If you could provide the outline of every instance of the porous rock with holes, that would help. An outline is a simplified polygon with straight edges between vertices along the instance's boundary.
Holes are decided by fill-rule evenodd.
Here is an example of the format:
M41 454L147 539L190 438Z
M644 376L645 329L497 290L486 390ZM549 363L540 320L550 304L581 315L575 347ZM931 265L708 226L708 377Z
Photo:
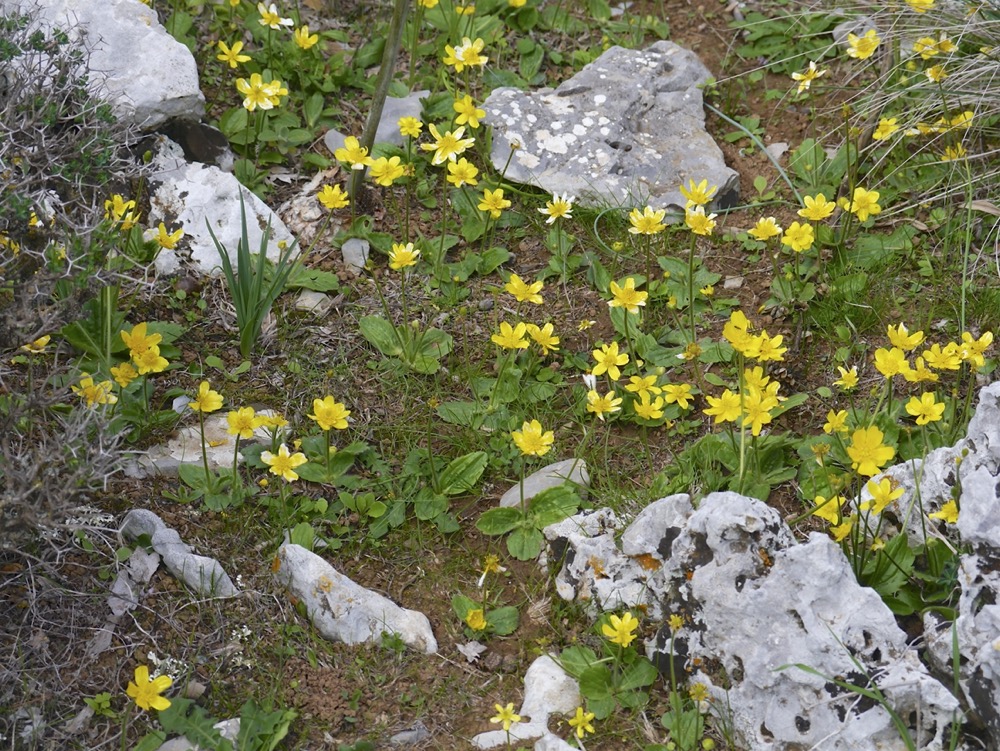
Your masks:
M738 200L739 174L726 166L721 149L706 131L702 93L699 87L712 75L695 54L669 41L659 41L644 50L630 50L615 46L556 88L529 92L505 87L494 89L484 104L485 122L493 127L492 163L508 180L535 185L549 192L576 196L582 205L628 207L646 204L683 210L686 200L679 191L680 185L704 179L719 187L712 206L731 207Z

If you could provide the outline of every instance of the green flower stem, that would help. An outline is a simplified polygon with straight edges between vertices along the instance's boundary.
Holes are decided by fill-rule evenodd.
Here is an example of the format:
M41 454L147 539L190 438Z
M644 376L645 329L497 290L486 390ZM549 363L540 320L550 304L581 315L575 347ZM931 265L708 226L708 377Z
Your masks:
M690 330L691 336L690 341L693 345L697 340L696 338L695 315L694 284L694 257L696 246L696 236L692 231L689 248L688 269L688 301L690 324Z
M205 469L206 481L206 493L212 484L212 478L208 463L206 445L204 425L204 415L203 410L198 410L201 441L201 449L204 471Z

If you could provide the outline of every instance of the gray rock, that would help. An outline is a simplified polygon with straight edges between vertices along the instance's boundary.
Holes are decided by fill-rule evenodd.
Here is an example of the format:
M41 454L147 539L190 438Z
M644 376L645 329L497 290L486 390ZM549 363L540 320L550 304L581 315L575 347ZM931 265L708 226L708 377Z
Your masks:
M341 245L341 252L344 263L348 271L356 275L361 274L365 269L368 261L370 249L369 241L361 238L349 238Z
M417 720L412 727L394 734L389 741L391 745L398 746L416 745L430 738L431 734L421 720Z
M89 49L88 75L96 93L110 103L117 117L151 131L171 118L198 119L203 114L205 101L199 87L197 67L193 56L188 49L168 34L151 8L131 0L112 0L97 3L84 0L1 0L0 7L12 11L16 9L29 14L41 26L63 30L74 40L82 42Z
M325 638L350 644L369 642L381 643L382 632L395 633L410 647L428 654L437 653L437 643L426 616L416 611L404 609L381 594L365 589L336 570L323 558L295 544L284 544L278 550L279 565L275 575L277 581L302 602L313 624Z
M237 251L241 235L241 195L246 211L250 253L257 254L266 227L270 224L271 233L267 248L267 257L275 262L284 248L290 246L296 241L278 216L251 192L242 186L234 176L214 166L186 163L179 147L163 137L153 161L151 173L150 222L154 225L163 220L170 229L180 226L185 232L180 245L189 249L191 267L204 274L222 274L222 269L219 252L208 230L208 225L228 253L233 267L237 271ZM161 273L174 273L180 268L178 251L163 249L156 258L156 268Z
M152 549L161 556L164 564L171 573L201 597L231 597L240 593L219 562L212 558L195 554L190 546L184 544L176 531L166 526L156 514L142 509L134 509L125 516L121 529L122 534L130 539L135 539L143 535L150 536Z
M403 97L387 97L383 106L383 110L376 130L375 143L389 143L395 145L403 145L405 141L398 128L398 121L403 117L409 116L421 119L422 107L421 100L430 95L430 90L420 90ZM343 147L347 136L336 129L329 129L324 136L324 143L331 153ZM360 140L361 134L355 135Z
M215 723L212 727L220 732L222 737L234 743L238 740L241 718L233 718ZM203 751L202 747L195 744L188 740L186 736L179 736L179 737L169 740L160 746L156 751Z
M577 747L571 745L561 738L551 733L547 733L537 740L533 747L534 751L575 751Z
M581 459L566 459L546 466L534 472L523 480L523 498L526 502L544 490L570 482L577 486L582 497L585 497L590 480L585 460ZM518 484L506 491L499 502L500 507L512 507L520 505L522 498L521 484Z
M733 727L742 745L760 750L816 746L832 749L902 748L899 732L882 706L858 701L858 695L838 687L827 678L836 675L861 686L871 677L886 697L887 702L908 724L919 749L944 749L948 726L960 713L958 701L926 671L887 607L873 590L859 586L841 549L828 537L814 532L805 544L797 544L775 510L756 500L728 492L714 493L703 499L671 546L671 555L663 569L663 588L657 591L665 611L683 616L686 625L675 634L663 625L647 653L665 671L673 658L676 670L697 660L719 664L733 682L728 692L715 687L706 675L697 676L732 713ZM819 672L823 678L796 667L797 663Z
M329 312L333 305L333 301L331 297L321 292L306 289L301 291L295 302L295 309L311 313L319 317L323 317Z
M510 740L523 740L548 736L548 720L551 714L567 714L573 712L581 703L578 682L568 675L550 654L539 656L529 667L524 676L525 689L523 703L517 714L521 717L521 721L511 726L509 733ZM471 743L479 749L488 749L506 745L508 741L508 733L502 729L484 732L473 737Z
M506 169L506 179L538 186L547 192L574 195L583 205L625 207L648 204L658 207L672 206L681 212L686 202L678 187L705 179L719 188L713 206L730 207L737 202L739 175L725 165L722 152L704 128L703 98L699 86L712 75L694 54L671 42L661 41L642 51L613 47L555 90L545 89L530 93L511 88L496 88L485 101L486 122L494 127L491 160L498 170Z

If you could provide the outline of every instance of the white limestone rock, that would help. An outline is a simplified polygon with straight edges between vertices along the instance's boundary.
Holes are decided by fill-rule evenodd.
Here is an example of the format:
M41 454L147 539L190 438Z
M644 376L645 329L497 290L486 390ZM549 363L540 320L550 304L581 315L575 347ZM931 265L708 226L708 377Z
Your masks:
M521 717L521 721L511 726L509 733L510 740L524 740L548 736L548 720L551 714L570 714L582 703L577 681L565 672L559 664L551 655L546 654L537 658L529 667L524 676L525 689L523 703L517 714ZM472 738L472 744L480 749L488 749L507 745L509 734L501 729L481 733Z
M572 458L550 464L534 472L523 480L523 498L525 502L545 490L569 482L576 486L581 496L585 497L590 480L585 460ZM520 505L522 498L521 484L509 488L500 499L499 506L504 507L512 507Z
M701 85L712 75L695 54L669 41L659 41L644 50L629 50L614 46L558 88L527 92L511 88L496 88L485 101L486 122L494 128L491 161L510 180L535 185L549 192L576 196L581 205L624 207L648 204L658 207L673 207L680 215L686 202L678 187L704 179L720 188L712 205L725 208L737 204L740 176L726 165L721 150L706 131Z
M204 97L200 90L196 63L190 51L168 34L151 8L133 0L108 0L104 2L91 2L87 0L0 0L0 7L27 13L43 27L63 30L73 39L81 42L89 51L88 74L97 95L109 102L118 118L148 131L156 128L172 118L199 119L204 111Z
M270 236L267 246L267 258L277 262L283 247L289 247L296 241L278 216L254 194L242 186L234 176L214 166L186 162L179 147L162 137L151 167L150 222L155 224L163 220L170 230L180 226L185 232L179 246L189 249L187 254L192 269L207 275L222 275L220 254L208 230L208 225L228 253L235 273L237 269L237 252L242 230L240 196L245 205L250 253L257 254L266 228L270 222ZM162 249L158 255L155 264L160 273L175 273L180 267L180 256L177 251Z
M354 275L359 275L366 269L370 251L370 244L368 240L361 238L352 238L347 239L341 246L341 253L344 264L347 270Z
M303 603L312 623L325 638L350 644L369 642L381 643L382 632L396 633L410 648L429 654L436 653L438 646L427 617L419 612L402 608L384 596L359 585L333 568L325 559L296 544L284 544L278 550L278 566L275 576L278 582Z
M121 529L122 534L132 540L146 534L150 537L153 550L160 555L164 564L172 574L200 596L205 597L231 597L240 593L220 563L212 558L195 554L190 546L183 543L179 535L174 529L167 527L155 513L142 509L133 509L124 518Z

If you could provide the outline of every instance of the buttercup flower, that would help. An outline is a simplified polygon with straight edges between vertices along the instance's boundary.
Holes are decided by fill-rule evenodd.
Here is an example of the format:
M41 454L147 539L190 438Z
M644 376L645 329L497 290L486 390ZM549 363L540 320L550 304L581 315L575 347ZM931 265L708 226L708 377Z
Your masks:
M703 205L698 205L693 208L686 209L685 216L685 224L694 234L702 236L711 236L714 229L717 223L714 221L717 215L714 213L706 215L705 210Z
M929 81L933 83L939 83L946 79L948 75L944 65L939 64L927 68L924 72Z
M227 415L227 433L246 440L253 438L254 431L260 424L252 407L243 407L239 409L230 411Z
M239 77L236 82L236 89L244 96L243 105L247 111L252 112L259 108L263 110L270 110L275 106L271 96L271 88L269 84L265 84L259 73L252 73L249 80Z
M483 198L476 208L482 211L488 211L493 219L498 219L504 209L508 208L512 205L510 200L504 199L504 192L502 188L498 188L493 191L485 188Z
M435 138L435 143L419 145L422 150L435 152L432 161L432 165L438 165L447 160L454 162L458 156L474 144L475 138L463 139L465 127L460 127L453 131L448 131L442 136L438 130L435 124L431 123L428 127L429 133Z
M92 377L84 371L77 385L70 386L73 392L84 399L88 408L92 408L100 404L113 404L117 402L117 396L112 392L113 386L110 380L95 383Z
M651 374L644 376L630 376L629 380L629 384L624 387L626 391L637 394L641 397L644 394L660 394L663 389L656 384L658 376L655 374Z
M685 208L690 209L708 204L717 191L717 186L709 186L706 178L697 184L693 180L689 180L687 188L680 186L680 191L686 200Z
M781 235L782 229L777 223L775 217L765 217L758 220L754 227L748 231L749 235L760 241L766 241L774 237Z
M710 406L703 410L704 414L713 417L715 424L734 421L740 417L742 410L740 396L729 389L725 389L720 397L715 397L708 395L705 397Z
M632 276L625 279L624 286L620 286L614 281L610 282L609 289L612 295L612 299L608 303L609 307L615 308L616 307L624 308L629 314L638 314L640 306L645 306L648 296L648 292L637 290L635 286L635 280Z
M849 210L856 215L859 221L864 222L871 216L881 213L881 208L878 202L881 193L874 191L869 191L861 187L856 187L849 205Z
M903 351L897 347L893 347L890 349L880 348L876 350L874 357L874 363L876 368L885 378L890 379L897 375L903 374L910 369L910 365Z
M968 332L962 332L962 342L960 346L960 356L962 361L971 363L974 368L979 368L985 365L984 353L992 343L994 337L992 331L986 331L977 340Z
M119 223L122 231L129 231L138 221L140 215L135 212L136 204L134 200L126 201L120 194L113 194L111 200L106 200L104 204L105 210L105 219L110 219Z
M165 675L150 680L148 666L142 665L135 668L134 676L135 680L128 683L126 693L129 697L133 699L138 707L146 711L153 709L160 711L166 710L172 702L160 695L172 685L172 679Z
M501 322L499 333L491 336L491 341L504 349L524 349L528 347L529 343L525 337L527 329L525 322L520 322L513 326L506 322Z
M897 123L897 118L881 118L872 136L873 140L887 140L893 134L899 130Z
M633 209L629 215L629 220L631 225L628 231L633 234L653 235L663 231L665 228L663 221L666 211L665 209L653 210L651 206L647 206L641 211L637 208Z
M930 349L924 350L922 355L929 367L938 370L959 370L961 363L961 351L959 346L955 342L950 342L943 348L937 343L931 345Z
M634 641L639 623L629 610L622 617L612 614L609 619L610 623L607 623L602 626L602 632L610 641L623 647L627 647Z
M140 375L145 375L151 373L158 373L163 371L168 367L169 363L165 358L161 356L158 347L154 346L132 355L132 359L137 368Z
M411 116L399 118L398 125L401 135L405 137L418 138L421 134L423 123L418 119Z
M352 411L345 409L345 404L337 402L332 396L328 395L321 399L313 399L313 413L307 416L317 422L320 428L325 431L333 429L343 430L348 428L348 418Z
M819 70L814 61L810 61L809 66L804 72L793 72L791 75L793 79L798 82L797 92L800 94L810 89L811 83L815 80L826 74L828 70Z
M907 413L916 418L916 424L921 426L926 425L931 422L936 422L942 418L946 405L943 403L936 402L934 392L924 392L918 397L911 397L905 406Z
M846 410L841 410L837 412L830 410L827 415L827 421L823 426L824 433L829 434L836 432L840 433L849 431L846 424L848 414Z
M844 390L849 390L855 388L858 383L858 376L857 367L854 366L848 370L838 365L838 371L841 376L832 383Z
M230 48L225 42L220 40L218 46L220 52L217 56L217 60L228 63L229 67L232 69L238 68L238 64L250 61L252 57L241 53L244 46L242 41L236 41Z
M318 34L310 34L309 25L304 25L294 31L293 36L296 45L302 49L307 50L317 44L319 40Z
M158 227L158 231L155 239L161 248L172 250L176 248L177 242L185 236L183 229L179 228L173 232L168 232L164 223L160 222Z
M361 146L359 140L354 136L345 137L344 146L335 150L334 154L335 158L339 161L348 163L352 170L362 170L372 164L373 160L368 154L368 149Z
M576 708L575 717L568 719L568 725L572 728L579 739L583 739L587 733L595 733L592 723L596 715L591 712L586 712L582 706Z
M823 193L819 193L815 196L805 196L803 200L805 205L803 209L798 210L798 215L811 221L820 221L827 218L832 214L836 207L836 203L832 201L828 201Z
M918 13L924 13L934 6L935 0L905 0L911 9Z
M454 100L453 107L458 115L455 120L457 125L467 125L473 129L478 129L481 119L485 117L485 111L478 108L470 95L466 94L462 98Z
M401 160L399 156L393 156L388 158L381 157L373 161L370 167L370 174L374 182L384 187L388 187L392 185L395 180L401 177L405 174L405 167L401 164Z
M547 355L551 352L558 351L559 337L554 336L554 328L551 322L541 327L534 324L527 324L527 332L534 342L539 346L542 351L543 355Z
M505 291L513 295L518 302L529 302L535 304L543 304L543 299L540 293L544 285L543 281L536 281L528 284L521 279L516 273L512 273L504 287Z
M948 145L939 157L942 162L954 161L958 161L962 159L966 156L967 152L962 144Z
M895 456L896 448L882 444L884 435L878 427L872 426L868 428L861 428L853 432L851 443L847 448L847 452L852 461L852 467L861 475L871 477L877 474L883 466Z
M267 451L263 451L260 456L262 462L269 466L269 472L282 478L287 482L293 482L298 480L299 476L295 469L300 466L307 463L307 458L301 452L291 453L286 445L282 442L277 454Z
M447 45L445 49L446 54L443 62L447 65L453 66L456 72L461 73L467 67L484 66L489 59L481 53L485 45L484 41L480 38L474 40L464 37L460 46L454 47Z
M557 193L552 195L552 200L546 202L546 206L537 210L542 214L547 215L546 224L551 224L560 218L570 218L575 197L566 195L561 196Z
M751 427L752 436L759 436L764 425L773 421L769 410L774 407L773 398L758 391L754 390L745 397L742 427Z
M423 8L427 9L431 9L437 6L440 0L417 0L417 4Z
M666 384L663 389L665 400L667 404L676 403L681 409L686 410L690 407L691 401L693 398L691 384Z
M622 400L620 397L615 397L614 392L610 391L602 397L596 390L590 390L587 395L587 401L586 410L596 416L603 421L605 415L613 414L619 411Z
M326 208L332 210L347 207L350 202L347 193L338 185L334 186L324 185L317 197L321 204Z
M657 396L650 401L651 397L649 392L641 392L639 402L633 401L633 408L637 416L646 420L657 420L663 416L663 412L664 400L662 396Z
M841 509L846 499L839 495L835 495L828 499L823 496L818 496L814 499L815 507L810 513L827 521L832 524L838 524L842 518Z
M447 166L448 175L447 181L457 187L461 187L464 185L474 186L478 184L476 177L478 173L478 169L464 158L455 161L451 161Z
M274 30L278 30L283 26L292 26L295 22L290 18L282 18L278 12L275 4L271 2L270 6L266 6L263 2L259 2L257 8L260 15L259 21L261 25L266 26Z
M117 366L111 367L110 372L115 381L120 387L124 389L134 380L140 375L131 362L126 361Z
M852 33L848 33L848 43L849 47L847 51L848 56L860 60L865 60L872 56L879 45L881 40L874 29L869 29L863 36L859 37Z
M795 252L803 252L810 249L814 243L815 237L814 230L811 224L805 223L793 222L784 232L780 243L790 248Z
M870 508L872 513L876 516L881 514L888 504L902 496L904 492L903 488L897 485L894 486L894 481L890 478L882 478L878 483L871 479L865 486L865 488L871 496L871 500L861 504L861 510L865 511Z
M469 611L464 619L466 624L472 631L484 631L487 626L487 622L485 618L484 612L480 607Z
M394 243L389 254L389 267L394 270L399 270L416 265L420 255L420 250L415 248L412 242L404 244Z
M515 713L513 707L513 703L508 703L505 708L495 703L496 716L490 718L490 723L501 723L504 731L509 731L511 726L516 723L520 722L520 716Z
M922 343L924 339L924 332L920 331L910 334L907 327L904 323L900 323L896 326L887 326L887 337L892 345L904 352L908 352L914 349Z
M932 519L940 519L944 521L948 524L956 524L958 520L959 510L956 501L950 500L942 506L938 512L931 513L927 516Z
M511 436L515 444L523 455L540 457L548 453L554 440L554 431L543 431L540 421L534 420L524 422L521 430L511 432Z
M142 322L134 326L130 332L122 330L120 333L121 338L130 351L130 355L134 357L149 349L158 345L162 340L162 335L154 333L152 334L147 334L147 322Z
M619 353L618 342L612 342L600 348L592 351L592 355L596 362L595 366L591 369L591 374L595 376L599 376L605 373L614 381L620 380L621 374L619 366L629 363L629 355L625 353Z
M223 397L217 392L212 390L208 381L202 381L199 386L198 392L195 398L188 403L188 407L193 411L207 414L216 411L221 408L223 401Z

